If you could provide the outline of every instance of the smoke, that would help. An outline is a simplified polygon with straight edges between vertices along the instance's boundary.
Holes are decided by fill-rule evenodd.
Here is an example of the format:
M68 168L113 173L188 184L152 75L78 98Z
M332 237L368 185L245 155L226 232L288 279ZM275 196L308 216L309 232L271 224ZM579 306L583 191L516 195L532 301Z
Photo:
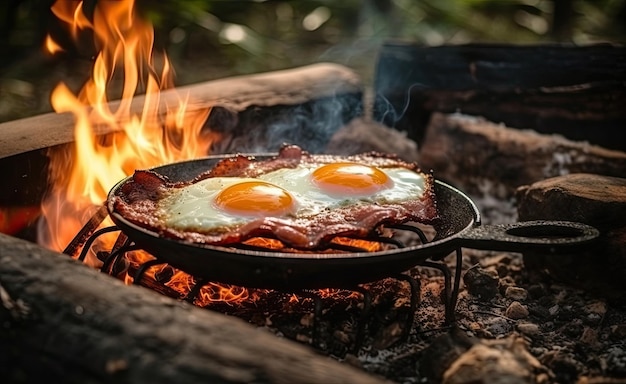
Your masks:
M252 107L240 113L236 123L228 132L222 132L223 138L212 150L216 153L255 153L276 152L283 144L294 144L311 153L323 153L332 136L342 127L354 118L363 115L363 102L361 93L349 93L345 94L337 94L317 99L298 105L283 105L271 107Z

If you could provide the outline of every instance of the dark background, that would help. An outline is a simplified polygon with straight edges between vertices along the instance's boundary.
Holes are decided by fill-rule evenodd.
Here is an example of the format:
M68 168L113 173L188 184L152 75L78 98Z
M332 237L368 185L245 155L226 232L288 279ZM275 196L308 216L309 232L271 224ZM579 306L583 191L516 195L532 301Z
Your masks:
M282 69L323 61L336 62L352 68L361 75L366 85L371 84L379 48L385 41L400 40L432 46L483 42L490 43L525 44L553 42L582 45L604 42L619 43L626 41L626 0L365 0L247 1L225 0L136 0L136 10L155 25L155 48L167 52L176 71L175 84L181 85L230 76ZM53 0L4 0L0 5L0 122L50 112L49 94L54 86L63 80L77 91L89 75L95 50L88 40L79 46L72 42L63 26L50 11ZM54 56L44 53L43 40L49 32L67 51ZM86 0L85 10L93 9L96 0ZM238 33L241 40L232 40Z

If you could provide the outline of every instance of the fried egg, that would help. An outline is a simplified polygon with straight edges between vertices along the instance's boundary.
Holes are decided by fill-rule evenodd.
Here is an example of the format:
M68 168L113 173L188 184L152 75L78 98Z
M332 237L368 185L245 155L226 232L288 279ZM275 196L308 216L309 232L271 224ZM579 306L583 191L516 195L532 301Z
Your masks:
M320 249L337 237L366 238L383 225L413 221L430 223L437 219L433 176L420 171L416 164L404 162L393 155L372 153L349 156L311 155L296 146L284 146L275 157L259 159L250 156L238 155L223 159L190 181L173 182L167 177L153 170L139 170L111 194L108 203L109 210L118 214L129 222L154 232L156 236L210 245L234 245L254 238L275 239L292 248L302 250Z
M249 177L211 177L180 188L171 188L158 202L158 216L167 226L176 230L223 233L236 226L240 226L258 218L273 217L287 220L312 218L322 213L326 214L340 208L356 207L365 204L396 204L413 199L420 199L424 193L425 185L424 175L403 167L388 167L382 168L354 162L337 162L323 165L309 164L299 164L294 168L282 168L265 173L253 178Z

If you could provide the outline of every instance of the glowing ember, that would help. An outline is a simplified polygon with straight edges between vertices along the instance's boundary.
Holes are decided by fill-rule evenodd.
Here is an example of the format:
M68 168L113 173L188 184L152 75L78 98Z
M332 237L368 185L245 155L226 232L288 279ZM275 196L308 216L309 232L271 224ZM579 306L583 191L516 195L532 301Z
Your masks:
M157 56L153 54L153 29L149 23L136 16L132 0L98 2L91 20L83 12L83 2L59 0L52 6L53 13L68 26L74 40L82 30L92 30L98 51L91 76L76 96L63 82L55 88L51 97L52 106L58 113L71 112L75 118L75 141L72 147L50 150L52 191L42 206L47 225L41 232L40 243L56 250L62 250L79 230L96 207L102 204L113 185L137 169L144 169L167 163L206 155L213 138L210 133L201 132L209 112L206 108L199 110L190 110L185 99L181 97L162 97L161 91L172 86L172 70L165 54ZM122 83L119 102L109 103L109 96L116 81ZM49 36L46 47L52 54L61 49ZM176 99L176 105L167 105L172 99ZM145 92L145 96L137 97L140 92Z

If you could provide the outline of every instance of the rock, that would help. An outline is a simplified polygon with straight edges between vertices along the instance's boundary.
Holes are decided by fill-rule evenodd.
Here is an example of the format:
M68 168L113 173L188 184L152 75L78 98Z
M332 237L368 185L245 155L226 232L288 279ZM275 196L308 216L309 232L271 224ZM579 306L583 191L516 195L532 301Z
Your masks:
M626 350L622 347L615 346L610 348L605 358L606 360L606 366L605 368L608 374L614 375L620 377L626 376Z
M454 327L449 332L438 337L424 350L423 356L419 362L419 367L420 375L426 378L431 382L441 382L442 377L451 364L455 361L476 343L476 339L468 337L461 329Z
M592 292L618 305L626 303L626 296L622 294L626 289L626 179L589 174L571 174L541 181L518 189L517 195L519 220L561 220L582 222L596 227L602 234L597 242L587 249L581 248L578 252L565 254L524 253L525 268L532 273L547 274L554 279Z
M607 305L604 301L600 301L596 300L589 303L584 306L584 311L589 315L593 315L597 316L601 318L605 316L607 312Z
M523 340L519 338L508 338L499 340L483 341L475 345L457 359L444 374L442 382L448 384L512 383L530 383L537 382L537 374L541 374L541 364L529 353Z
M553 372L556 376L553 382L558 383L575 383L579 372L582 370L581 363L574 358L571 354L561 350L557 349L545 353L542 357L541 362Z
M593 301L583 307L583 310L586 315L585 319L585 323L589 325L594 326L600 325L606 314L607 308L607 304L603 301Z
M517 324L516 329L521 333L528 336L533 337L538 336L540 333L540 329L538 325L533 323L521 323Z
M543 297L548 293L547 289L544 285L540 284L531 284L527 289L527 291L531 298L536 299Z
M484 269L478 266L471 268L464 274L463 279L469 293L474 296L486 301L490 300L495 297L498 293L499 278L496 271Z
M505 316L509 318L514 320L523 319L529 316L529 312L528 308L517 301L513 301L505 311Z
M585 344L592 347L596 347L598 344L598 332L592 328L588 327L585 327L579 340L584 344Z
M527 299L528 295L528 291L525 289L520 287L510 286L508 288L507 286L505 293L505 297L513 300L520 301L524 301Z
M513 329L513 325L510 319L504 318L499 316L495 316L484 321L484 325L486 330L488 331L491 336L490 338L496 338L505 335L509 334Z
M613 340L622 340L626 339L626 324L617 324L610 327L610 332L609 337Z
M580 319L572 319L574 320L564 322L558 331L562 334L573 339L579 339L582 335L585 329L584 325Z

